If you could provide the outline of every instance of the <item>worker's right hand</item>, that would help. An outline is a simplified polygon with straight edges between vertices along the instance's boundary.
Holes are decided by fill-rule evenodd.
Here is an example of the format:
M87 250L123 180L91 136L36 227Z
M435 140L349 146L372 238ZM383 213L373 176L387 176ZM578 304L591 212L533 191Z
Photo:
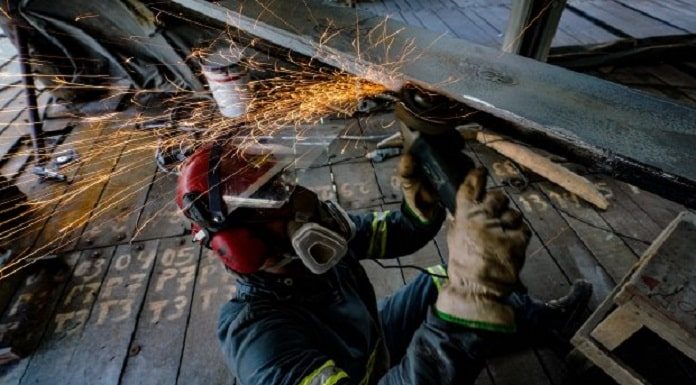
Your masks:
M530 238L530 231L519 212L510 208L508 198L500 191L487 192L485 187L486 181L486 169L479 168L470 172L458 190L455 216L448 221L448 232L447 239L449 250L448 274L449 280L438 297L435 307L440 318L473 328L497 331L514 331L515 327L513 310L501 300L510 294L517 282L519 273L524 263L526 249Z

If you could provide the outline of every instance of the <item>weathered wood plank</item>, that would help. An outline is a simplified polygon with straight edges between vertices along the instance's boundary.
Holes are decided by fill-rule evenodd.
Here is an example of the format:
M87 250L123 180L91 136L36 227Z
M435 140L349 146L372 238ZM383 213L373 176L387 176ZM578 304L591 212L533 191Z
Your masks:
M643 326L634 314L634 310L630 307L626 306L620 306L612 312L591 331L590 336L603 345L603 347L610 351L615 349Z
M550 381L544 372L543 368L532 350L525 350L494 358L489 361L488 366L495 385L517 385L522 384L551 385Z
M350 210L376 206L383 203L381 192L375 176L374 169L364 156L372 149L370 144L363 140L336 140L330 147L330 155L334 155L333 162L338 163L330 167L334 176L337 189L338 201L345 209ZM346 133L350 135L363 135L359 126L354 120L347 125ZM353 162L340 163L341 159L357 158Z
M694 251L696 247L696 214L688 210L679 215L669 227L663 231L650 248L641 258L641 265L617 295L615 301L622 304L632 300L631 296L637 296L636 304L640 307L644 303L661 313L674 322L679 323L683 329L692 335L692 339L696 338L696 318L693 313L696 302L696 255Z
M329 151L322 153L310 168L301 171L298 175L298 184L315 192L321 200L330 200L337 201L336 187L332 180L331 169L329 163Z
M485 366L474 383L474 385L494 385L493 381L487 368Z
M26 111L26 104L21 97L8 100L6 105L0 111L0 142L0 161L6 161L8 157L12 157L12 152L16 149L23 138L28 137L28 115Z
M38 176L33 174L30 164L16 180L16 185L30 200L43 203L31 208L22 219L26 222L22 229L18 229L16 234L10 235L12 242L9 247L13 249L17 255L30 254L35 258L51 252L51 243L40 243L36 242L45 225L62 199L63 195L70 187L65 183L59 183L49 182L41 183ZM61 145L57 146L54 152L58 152L72 148L77 148L87 142L91 142L93 138L101 132L101 128L95 128L85 125L75 128ZM82 163L76 162L65 166L61 171L70 181L79 171ZM61 127L67 123L58 121L50 121L46 124L56 124Z
M685 207L674 202L667 200L628 184L617 181L616 185L625 192L628 197L635 202L637 206L649 216L655 223L662 228L666 227L676 216L679 212L685 210Z
M189 222L177 207L174 194L177 176L165 174L158 170L148 193L147 199L139 218L137 228L133 237L136 240L142 240L172 236L182 235L189 231Z
M636 255L641 255L654 238L658 236L661 231L661 227L657 224L629 198L623 190L619 188L618 184L610 178L594 176L588 178L597 185L602 187L604 191L611 195L611 203L608 209L599 213L602 217L611 227L616 232L630 237L622 237L628 246L633 250Z
M144 145L153 140L148 136L129 141L122 154L82 235L79 244L81 248L101 246L120 243L131 239L136 232L138 219L157 169L154 159L152 149Z
M472 11L464 9L442 9L433 11L449 28L455 36L475 43L492 47L498 47L500 42L496 39L499 32L497 31Z
M691 103L692 105L696 105L696 79L688 74L670 65L663 64L661 65L655 65L647 67L641 67L642 70L657 78L668 85L672 86L680 93L686 96L687 100L677 97L678 100Z
M621 83L635 89L667 99L678 99L687 98L686 95L676 90L670 90L663 86L665 85L656 77L649 73L640 73L630 68L622 68L615 70L610 73L606 74L605 78L614 82Z
M381 192L385 204L397 203L401 202L402 196L399 177L397 173L398 171L399 157L397 156L378 163L373 163L377 180L377 183Z
M690 12L688 7L682 7L678 10L665 5L645 0L614 0L618 3L623 5L628 8L635 10L661 20L670 25L678 28L685 32L696 33L696 22L693 21L696 16L693 12Z
M210 251L206 249L203 254L197 276L193 296L188 325L177 383L183 385L232 384L234 379L224 360L217 338L216 329L219 309L222 304L234 297L234 281L232 275L227 272L218 258Z
M590 2L576 2L571 5L584 13L622 31L635 38L641 38L670 35L678 35L683 34L683 31L656 20L648 17L636 11L627 8L613 1L594 1Z
M91 385L118 385L122 369L128 355L138 353L128 349L135 329L155 263L159 241L152 241L118 246L89 319L80 338L79 347L72 356L69 366L65 369L71 377L63 383L76 385L85 383L86 378Z
M577 43L582 45L604 43L617 40L619 37L593 23L587 19L565 9L561 16L559 27L567 36L571 36L576 39ZM554 46L561 45L559 40L558 44L551 44ZM561 37L557 34L557 38Z
M618 237L607 223L595 210L563 190L547 182L538 184L541 190L554 205L585 245L593 254L608 274L616 282L620 281L630 267L637 259L635 255L622 240Z
M89 141L74 144L74 149L82 158L80 163L79 170L70 181L71 186L66 191L61 202L55 209L37 240L39 244L48 246L55 250L68 249L74 247L84 227L87 223L118 160L130 134L120 135L108 129L102 129L98 144L93 143L94 137Z
M79 253L70 253L51 260L46 260L35 266L35 270L24 279L12 302L0 319L0 340L10 346L22 356L32 353L37 347L51 318L58 299L61 295L69 277L79 256ZM13 385L18 384L24 374L29 363L29 359L24 359L9 365L0 366L0 380L2 384Z
M426 27L415 15L415 11L413 10L409 10L405 11L400 11L401 19L407 24L413 26L422 28L426 28Z
M421 22L425 26L427 30L447 35L456 36L455 31L452 31L449 26L442 21L432 10L428 9L424 9L415 12L414 14Z
M360 262L365 270L369 280L373 287L377 299L381 299L394 293L404 285L404 281L399 268L389 268L385 269L380 266L373 260L364 260ZM398 260L379 260L382 264L389 266L398 266Z
M67 382L71 374L70 361L75 351L83 349L79 342L81 333L92 311L104 277L108 269L114 252L114 248L82 251L72 276L64 290L64 294L57 303L57 308L46 334L37 352L32 355L26 373L20 383L24 385L53 383L62 384Z
M191 245L190 239L176 237L161 240L153 275L149 283L144 306L138 320L137 329L130 346L131 353L126 362L120 383L145 385L152 384L174 385L180 363L191 304L191 298L200 255L200 247Z

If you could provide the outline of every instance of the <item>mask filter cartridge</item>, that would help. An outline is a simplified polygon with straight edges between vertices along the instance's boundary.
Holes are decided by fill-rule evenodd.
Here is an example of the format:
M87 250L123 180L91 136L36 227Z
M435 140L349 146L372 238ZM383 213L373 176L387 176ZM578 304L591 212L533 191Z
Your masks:
M316 274L323 274L333 267L347 252L347 243L345 238L338 233L316 223L305 223L292 233L291 237L291 241L293 248L306 267L312 272Z

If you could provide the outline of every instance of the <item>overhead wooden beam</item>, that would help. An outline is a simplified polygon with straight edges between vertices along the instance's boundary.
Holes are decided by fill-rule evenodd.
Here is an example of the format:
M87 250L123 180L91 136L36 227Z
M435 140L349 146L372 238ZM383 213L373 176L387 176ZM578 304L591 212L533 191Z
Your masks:
M459 101L510 124L515 138L583 163L599 167L608 174L691 207L696 205L696 109L635 91L619 85L519 56L509 54L370 14L364 11L330 6L316 0L307 0L302 2L243 0L225 0L215 3L202 0L172 0L174 4L242 31L246 34L398 90L405 82L412 82Z

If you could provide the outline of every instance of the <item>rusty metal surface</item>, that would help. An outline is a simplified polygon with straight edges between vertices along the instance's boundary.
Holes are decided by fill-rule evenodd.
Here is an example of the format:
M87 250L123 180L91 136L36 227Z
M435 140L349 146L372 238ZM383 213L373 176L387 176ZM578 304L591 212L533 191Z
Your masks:
M696 109L658 98L603 80L420 29L353 9L336 7L313 1L297 2L222 1L216 4L200 0L173 0L180 6L225 23L268 42L317 59L327 64L387 85L395 89L408 81L430 88L531 132L549 147L558 146L600 163L605 171L625 180L692 206L696 188ZM399 76L387 78L374 68L392 63ZM411 52L404 61L402 52Z

